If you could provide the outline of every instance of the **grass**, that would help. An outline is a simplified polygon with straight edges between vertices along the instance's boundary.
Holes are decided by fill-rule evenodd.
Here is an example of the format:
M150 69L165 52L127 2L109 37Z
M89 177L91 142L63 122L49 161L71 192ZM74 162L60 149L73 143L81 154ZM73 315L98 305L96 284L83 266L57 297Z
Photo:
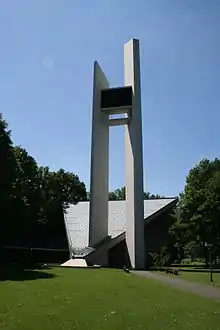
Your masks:
M0 276L0 330L7 330L20 329L25 330L56 330L60 329L93 330L111 330L166 329L201 329L219 329L220 319L220 303L171 288L152 279L144 278L121 271L102 269L97 270L81 269L71 269L55 268L47 270L34 270L5 273L1 271Z
M165 270L161 273L162 272L158 272L163 275L171 276L175 278L178 278L190 281L204 284L208 284L220 287L220 271L218 270L213 270L213 281L211 284L210 279L210 273L209 269L194 267L182 267L181 266L179 275L178 277L171 274L167 274Z
M213 283L210 283L210 275L209 271L205 270L197 271L193 272L191 268L190 271L181 271L180 274L179 278L181 278L187 280L201 283L206 284L212 284L218 286L220 286L220 272L216 273L213 273Z

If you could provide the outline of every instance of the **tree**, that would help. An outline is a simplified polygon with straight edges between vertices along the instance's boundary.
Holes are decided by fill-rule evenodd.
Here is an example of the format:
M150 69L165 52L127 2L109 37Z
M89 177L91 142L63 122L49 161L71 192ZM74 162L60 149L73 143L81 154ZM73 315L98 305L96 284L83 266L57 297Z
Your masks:
M0 245L4 243L8 230L8 225L7 218L8 212L10 205L10 201L13 185L13 181L15 177L15 161L13 151L12 143L10 135L10 131L7 128L8 126L6 122L3 118L2 114L0 114Z
M220 241L220 172L220 160L216 158L212 161L204 158L200 163L190 170L189 174L186 179L186 185L183 193L180 199L179 208L179 220L176 224L176 230L179 230L185 242L194 242L200 245L203 252L203 256L208 264L208 258L207 243L211 246L212 250L216 250L218 248Z
M124 185L123 187L122 187L111 192L109 192L109 200L125 200L126 198L126 190ZM159 199L163 198L163 197L157 194L156 195L152 194L152 195L148 192L144 192L144 200L151 199Z
M211 248L212 259L215 261L220 252L220 169L219 171L215 172L209 181L207 187L207 197L206 202L204 206L204 209L206 213L207 219L207 227L208 237L207 242Z
M13 185L13 193L11 201L10 210L9 214L11 219L16 219L16 221L13 233L15 237L11 236L11 239L14 243L21 244L31 245L33 241L35 234L35 228L36 222L40 220L41 214L41 190L39 185L38 166L34 158L30 156L26 150L20 147L14 147L13 150L16 161L16 176Z
M64 223L63 214L67 208L69 204L75 204L81 201L87 200L87 195L85 185L84 183L80 181L78 176L70 172L67 172L62 169L56 172L51 172L48 167L39 167L39 177L41 193L41 218L38 224L38 229L41 233L41 237L44 244L48 244L48 236L50 236L50 243L53 241L60 242L65 240L66 235L64 230L63 221Z
M0 218L0 241L1 245L5 245L42 246L41 243L50 242L53 237L59 238L64 227L63 213L70 203L75 203L87 199L85 184L81 182L76 174L61 169L56 172L50 171L48 167L39 167L34 158L23 148L19 146L13 147L10 135L10 131L7 130L7 124L0 114Z
M146 194L146 198L143 199L162 199L165 197L158 194L157 194L153 195L155 194L143 193Z
M48 210L52 210L56 211L59 207L65 210L68 204L75 204L79 202L79 201L83 201L87 200L87 195L85 185L84 183L80 181L77 175L70 172L66 172L62 169L56 172L50 172L48 168L40 168L41 177L42 203L44 207L44 212L48 214Z
M125 200L126 196L126 193L124 185L123 187L122 187L119 189L114 190L114 191L109 193L109 200Z

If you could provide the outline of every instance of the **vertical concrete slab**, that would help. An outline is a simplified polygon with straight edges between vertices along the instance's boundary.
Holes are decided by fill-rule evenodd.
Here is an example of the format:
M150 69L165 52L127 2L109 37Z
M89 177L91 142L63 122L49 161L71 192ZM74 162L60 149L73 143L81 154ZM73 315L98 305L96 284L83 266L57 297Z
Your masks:
M125 137L126 159L126 238L130 260L133 268L140 269L145 268L144 219L143 183L143 163L142 130L141 99L140 72L139 40L131 39L124 47L124 78L125 86L132 86L133 92L132 118L129 124L125 126Z
M101 90L109 88L109 84L102 70L96 61L94 64L93 98L92 121L92 130L91 153L90 193L90 208L89 231L89 245L93 246L99 242L108 235L108 198L109 176L109 133L108 116L101 111Z

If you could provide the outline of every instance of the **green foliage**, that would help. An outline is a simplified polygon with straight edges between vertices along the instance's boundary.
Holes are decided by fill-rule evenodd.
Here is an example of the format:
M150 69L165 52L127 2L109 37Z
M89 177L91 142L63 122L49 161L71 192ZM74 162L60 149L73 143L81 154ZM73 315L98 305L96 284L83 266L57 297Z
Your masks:
M172 229L179 241L185 246L186 254L194 258L197 256L204 257L208 264L208 256L207 243L211 246L212 252L217 255L219 253L220 235L220 159L217 158L212 161L204 159L197 165L191 169L186 179L186 185L184 191L181 196L176 215L177 217L176 222Z
M7 130L7 124L3 119L2 115L0 113L0 203L1 207L4 207L7 202L9 195L11 192L12 186L12 182L15 176L15 159L14 159L12 143L10 135L10 131Z
M199 259L199 258L203 253L203 251L200 243L199 245L198 242L191 241L186 244L185 243L184 250L184 254L185 258L189 258L191 263Z
M170 264L170 260L169 253L166 247L164 246L158 251L154 251L156 252L149 253L152 259L152 265L159 268L160 269L162 269L162 267L167 266Z
M126 198L126 193L124 185L122 188L114 190L114 191L109 193L109 200L125 200Z
M113 191L109 193L109 200L125 200L126 198L126 191L125 186L122 187ZM144 198L145 200L150 199L158 199L165 198L157 194L155 195L148 192L144 192Z
M4 120L1 113L0 116L0 247L2 244L4 238L6 234L6 228L4 220L10 207L10 197L12 192L13 186L13 182L15 178L15 159L14 157L12 143L9 130L7 130L7 124Z
M40 246L48 243L55 238L59 240L59 236L65 236L63 220L63 211L67 208L69 203L75 203L87 199L85 184L81 182L76 174L61 169L55 172L50 171L48 167L39 167L34 158L23 148L19 146L13 147L10 135L10 131L7 130L7 124L0 114L0 218L0 245L24 245L31 246L35 245Z

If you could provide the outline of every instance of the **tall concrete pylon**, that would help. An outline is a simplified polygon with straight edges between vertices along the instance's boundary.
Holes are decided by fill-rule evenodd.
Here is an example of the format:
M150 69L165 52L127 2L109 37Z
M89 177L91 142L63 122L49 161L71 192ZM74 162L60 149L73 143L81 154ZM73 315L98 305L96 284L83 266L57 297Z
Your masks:
M126 170L126 240L131 263L136 268L145 268L145 256L144 227L144 207L143 176L143 157L142 134L141 94L140 69L139 40L130 40L124 47L124 80L125 86L132 86L133 97L132 100L132 117L128 125L125 126Z
M89 227L89 245L94 246L108 235L108 200L109 178L109 134L108 115L103 111L101 111L101 91L104 89L108 89L109 84L101 68L96 61L94 64L93 98L92 121L92 130L91 153L90 185L90 204Z
M144 217L143 184L142 118L141 113L141 96L139 42L137 39L131 39L128 43L124 45L124 86L117 88L109 88L109 83L98 63L94 63L93 102L92 129L91 164L90 201L89 236L89 245L94 246L108 236L108 199L109 177L109 126L125 125L126 170L126 240L130 261L133 268L142 269L145 267ZM118 118L112 119L110 115L117 115L124 114L123 118Z

